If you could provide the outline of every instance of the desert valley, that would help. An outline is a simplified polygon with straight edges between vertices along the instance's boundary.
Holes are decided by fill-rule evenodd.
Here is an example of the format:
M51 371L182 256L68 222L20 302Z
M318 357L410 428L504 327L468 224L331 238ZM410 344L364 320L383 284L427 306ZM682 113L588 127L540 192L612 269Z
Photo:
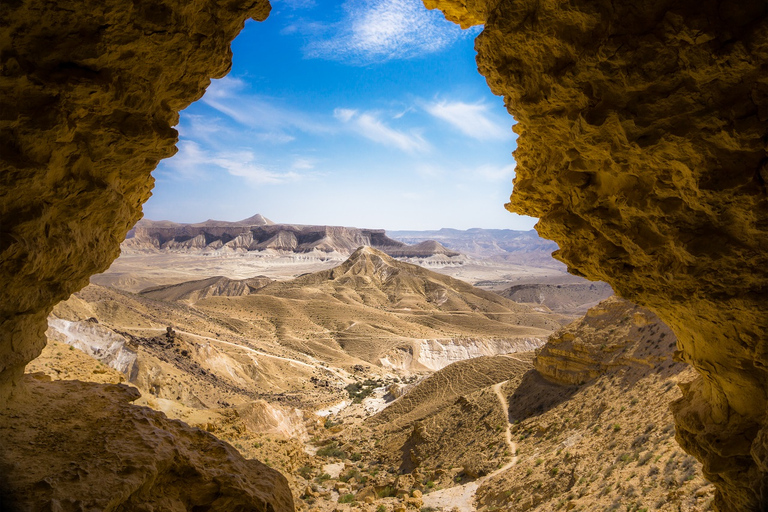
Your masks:
M235 223L212 221L191 226L142 220L122 245L123 253L106 273L93 276L90 285L55 307L48 320L48 347L26 369L35 378L126 385L135 390L134 401L225 440L247 458L255 458L287 477L297 510L431 511L622 510L710 511L714 488L701 477L700 464L677 446L669 403L681 395L678 386L693 378L693 371L673 357L677 342L672 332L652 313L613 296L610 286L571 276L550 255L554 246L531 232L492 230L402 232L321 226L279 225L259 215ZM37 436L37 449L47 442Z

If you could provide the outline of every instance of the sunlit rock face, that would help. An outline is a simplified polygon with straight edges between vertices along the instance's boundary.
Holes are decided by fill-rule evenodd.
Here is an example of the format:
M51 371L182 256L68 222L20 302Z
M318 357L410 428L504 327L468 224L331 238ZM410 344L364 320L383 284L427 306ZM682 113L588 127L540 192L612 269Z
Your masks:
M768 507L768 432L765 427L768 350L768 221L766 141L768 137L768 6L764 1L750 0L736 4L713 1L504 0L500 1L428 0L431 7L445 8L448 18L463 24L486 24L476 43L479 68L494 92L504 96L507 107L518 121L517 177L508 210L541 218L537 230L561 246L554 256L568 264L573 272L610 283L617 293L656 312L676 333L681 357L697 368L702 377L684 389L684 398L673 405L680 444L704 463L704 472L720 489L715 503L719 510L756 510Z
M119 253L119 246L129 228L141 217L141 204L149 198L153 182L150 174L159 160L175 153L177 113L202 95L211 78L224 76L231 66L230 44L249 17L264 19L270 10L266 0L59 0L5 0L0 3L0 261L0 428L5 432L0 454L0 509L5 510L255 510L278 512L293 510L292 498L285 477L255 461L245 461L233 448L200 431L167 419L164 414L127 404L136 397L122 387L100 389L74 381L62 384L20 378L25 364L38 355L45 343L46 317L53 306L87 284L90 275L104 270Z
M119 245L129 228L141 217L141 204L149 198L153 182L150 174L159 160L175 153L177 112L201 96L212 78L224 76L231 66L230 44L248 17L264 19L270 10L267 0L220 1L216 0L133 0L67 0L51 2L40 0L11 0L0 2L0 185L3 191L0 212L0 284L3 289L0 313L0 390L21 375L24 364L36 356L44 345L45 318L53 305L87 284L90 275L104 270L119 253Z

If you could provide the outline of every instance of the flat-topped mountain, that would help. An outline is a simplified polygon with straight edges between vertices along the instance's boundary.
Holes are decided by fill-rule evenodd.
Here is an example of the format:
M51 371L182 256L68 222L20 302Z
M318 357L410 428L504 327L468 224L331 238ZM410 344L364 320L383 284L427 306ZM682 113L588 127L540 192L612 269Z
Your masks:
M205 251L232 252L267 251L281 252L335 254L347 256L361 246L373 247L398 258L419 258L462 259L460 252L448 249L438 242L431 240L411 245L389 238L384 229L364 229L340 226L277 224L258 214L250 218L234 222L210 220L194 224L183 224L166 221L155 221L143 219L132 229L123 245L126 252L162 251L189 252Z

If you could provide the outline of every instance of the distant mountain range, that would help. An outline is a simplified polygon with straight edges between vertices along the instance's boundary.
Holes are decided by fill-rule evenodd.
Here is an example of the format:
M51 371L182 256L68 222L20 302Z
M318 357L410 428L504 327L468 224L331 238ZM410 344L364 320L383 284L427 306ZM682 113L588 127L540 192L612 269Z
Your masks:
M520 231L501 229L481 229L459 230L446 228L435 231L390 231L337 226L278 224L258 214L243 220L234 222L211 220L193 224L188 224L142 219L130 232L122 247L126 252L167 251L179 252L224 251L244 252L255 251L270 251L280 253L313 253L343 259L362 246L372 247L398 259L429 259L458 264L465 262L468 256L478 259L491 259L538 266L560 266L550 255L558 246L553 242L540 238L535 231Z
M408 244L414 244L429 240L434 241L447 248L475 258L500 260L536 266L551 266L555 267L564 266L551 257L552 252L558 249L557 243L541 238L535 230L521 231L506 229L487 229L477 228L462 230L444 228L439 230L425 231L387 231L389 237Z

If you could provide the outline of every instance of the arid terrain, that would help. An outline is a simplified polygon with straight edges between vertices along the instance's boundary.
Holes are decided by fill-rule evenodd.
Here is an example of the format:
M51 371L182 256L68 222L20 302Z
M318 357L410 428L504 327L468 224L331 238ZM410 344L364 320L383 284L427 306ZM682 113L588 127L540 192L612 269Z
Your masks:
M244 455L276 468L288 478L298 510L438 511L559 510L710 510L712 487L701 478L699 464L677 447L668 403L680 395L677 384L692 379L691 370L672 360L675 336L649 312L615 297L591 308L581 320L575 315L611 292L606 285L557 280L557 270L525 266L532 283L503 288L504 278L489 285L518 302L426 268L397 260L376 249L362 246L343 261L302 260L296 255L235 254L220 256L163 250L121 256L115 269L95 278L112 286L91 285L56 307L49 320L49 345L27 372L42 372L54 379L130 384L141 394L135 402L207 431L230 443Z

